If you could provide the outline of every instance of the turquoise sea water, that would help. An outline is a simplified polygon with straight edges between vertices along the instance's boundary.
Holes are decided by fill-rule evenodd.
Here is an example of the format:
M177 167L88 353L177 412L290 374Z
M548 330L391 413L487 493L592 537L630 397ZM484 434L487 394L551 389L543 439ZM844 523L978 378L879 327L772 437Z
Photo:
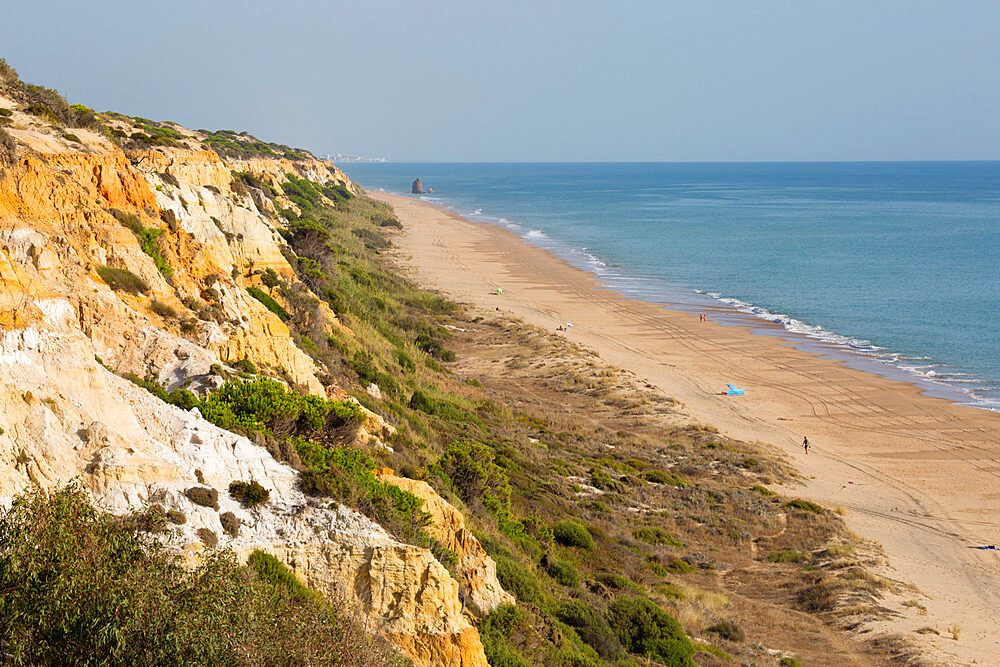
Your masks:
M662 302L692 311L712 309L718 319L745 325L767 319L785 326L783 336L866 369L913 380L929 392L981 407L1000 409L1000 162L902 163L745 163L425 164L403 163L346 165L347 175L367 188L406 192L415 177L436 192L423 198L449 207L477 222L505 225L529 240L592 272L609 286L633 297Z

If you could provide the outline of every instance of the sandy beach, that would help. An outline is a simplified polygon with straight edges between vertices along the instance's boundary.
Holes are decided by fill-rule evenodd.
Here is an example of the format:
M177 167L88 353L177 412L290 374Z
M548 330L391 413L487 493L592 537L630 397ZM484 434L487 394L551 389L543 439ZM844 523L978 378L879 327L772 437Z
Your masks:
M601 287L590 273L577 269L498 226L470 222L418 199L382 193L371 193L394 206L406 230L396 238L398 258L415 280L482 309L503 312L552 331L567 321L573 324L564 336L595 351L608 362L631 371L682 403L685 414L736 438L770 444L783 451L806 478L804 487L783 490L846 511L845 519L853 531L882 545L890 562L883 575L912 585L918 590L886 604L902 614L888 628L938 646L952 664L1000 664L1000 552L972 548L1000 542L1000 415L921 394L915 385L852 369L838 361L800 350L777 337L759 335L745 328L700 321L697 315L627 298ZM718 395L730 382L747 389L744 397ZM914 629L930 626L942 634L916 635ZM901 604L907 599L916 600L927 612ZM807 435L811 446L807 455L800 444ZM948 632L961 625L958 641Z

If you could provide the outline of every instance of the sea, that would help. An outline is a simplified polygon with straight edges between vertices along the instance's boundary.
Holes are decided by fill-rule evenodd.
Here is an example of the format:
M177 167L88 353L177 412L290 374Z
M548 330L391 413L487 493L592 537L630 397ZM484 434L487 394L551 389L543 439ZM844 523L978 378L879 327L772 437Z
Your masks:
M971 406L1000 411L1000 162L662 163L389 163L343 164L347 174L366 189L406 193L416 178L433 191L420 198L450 209L477 223L503 226L594 275L609 288L629 297L656 302L690 313L711 312L711 319L781 337L800 347L845 361L853 367L917 384L924 392Z

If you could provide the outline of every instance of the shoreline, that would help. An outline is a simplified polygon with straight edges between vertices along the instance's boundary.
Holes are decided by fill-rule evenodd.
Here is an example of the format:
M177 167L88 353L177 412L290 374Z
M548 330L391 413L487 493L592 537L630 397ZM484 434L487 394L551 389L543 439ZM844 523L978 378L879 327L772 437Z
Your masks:
M994 381L964 367L958 375L970 377L965 386L952 380L942 380L934 371L923 373L919 364L930 362L932 367L955 368L953 364L938 362L930 357L912 357L903 352L878 346L871 342L797 320L788 315L717 293L670 284L659 279L619 270L591 253L588 248L576 246L502 217L498 218L482 214L480 209L465 211L440 199L419 195L421 201L474 224L491 224L507 230L522 240L591 275L603 287L628 299L658 304L693 316L703 312L713 314L716 322L753 330L757 333L778 337L806 352L813 352L861 371L912 384L927 395L947 400L958 405L1000 413L1000 401L977 394L969 384ZM413 197L407 193L379 190L387 194L409 199ZM643 281L659 285L651 289L634 287ZM946 371L941 376L955 375Z
M397 240L400 257L417 281L484 310L496 309L552 331L564 322L574 322L565 338L595 350L605 361L632 371L684 405L685 414L742 440L772 444L784 452L807 479L803 489L787 490L846 510L845 520L855 532L882 545L891 562L885 576L914 584L926 597L914 594L927 609L926 616L910 609L886 627L932 642L959 662L1000 662L1000 558L996 552L978 551L970 547L1000 542L1000 521L993 519L1000 507L1000 414L927 395L910 382L885 378L799 348L779 336L756 334L751 328L700 321L688 313L623 296L600 284L595 277L499 226L473 222L424 201L373 191L371 196L394 205L405 230ZM941 631L955 622L965 627L961 641L912 634L912 630L929 625ZM730 381L748 390L739 398L717 395ZM800 449L803 435L812 443L808 456ZM784 332L781 326L757 319L756 328L769 325ZM502 286L503 296L489 293Z

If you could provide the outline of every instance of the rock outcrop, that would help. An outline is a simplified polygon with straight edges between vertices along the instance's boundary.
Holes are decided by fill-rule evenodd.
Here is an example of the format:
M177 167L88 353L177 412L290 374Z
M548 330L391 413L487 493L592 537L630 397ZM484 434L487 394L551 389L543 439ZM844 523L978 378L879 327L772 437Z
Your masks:
M424 191L421 180L418 178L412 183L411 193L416 194L423 194Z
M341 504L306 498L298 489L297 473L245 438L213 426L194 410L187 412L163 402L117 374L152 376L169 389L219 380L212 369L244 358L287 378L305 392L346 399L344 390L321 382L318 366L296 345L284 323L246 290L262 286L260 272L269 268L291 282L294 278L272 199L234 180L232 171L247 173L279 190L271 194L285 209L295 205L279 192L287 174L355 189L336 167L320 160L225 160L201 145L192 131L181 145L125 152L98 133L75 129L76 140L17 109L7 130L18 141L14 160L0 170L0 427L0 510L27 487L55 488L77 478L102 508L121 514L153 504L185 514L186 522L171 527L165 539L194 563L205 548L198 529L209 529L242 558L260 548L280 558L307 584L354 607L418 665L486 666L477 630L462 608L460 585L427 549L401 543L372 521ZM231 481L253 479L271 490L266 506L248 511L225 493ZM129 216L146 228L160 229L159 246L172 271L164 275L133 232L118 219ZM147 294L111 290L96 271L105 265L129 270L150 286ZM383 447L393 428L370 412L358 435L363 445ZM218 509L194 504L183 492L196 485L219 490ZM454 529L460 521L428 494L428 509ZM242 521L238 534L226 535L220 520L221 512L232 512ZM504 592L478 583L477 609ZM320 311L327 328L343 327L328 308ZM18 108L14 101L0 97L0 106ZM488 580L490 564L478 564Z
M456 565L462 587L462 596L468 610L478 617L484 616L497 607L515 602L514 597L503 590L497 578L495 563L487 554L478 540L466 527L463 515L445 500L426 482L395 476L387 469L379 469L379 478L415 495L423 500L423 509L430 514L432 523L426 530L447 548L454 552L458 558Z

